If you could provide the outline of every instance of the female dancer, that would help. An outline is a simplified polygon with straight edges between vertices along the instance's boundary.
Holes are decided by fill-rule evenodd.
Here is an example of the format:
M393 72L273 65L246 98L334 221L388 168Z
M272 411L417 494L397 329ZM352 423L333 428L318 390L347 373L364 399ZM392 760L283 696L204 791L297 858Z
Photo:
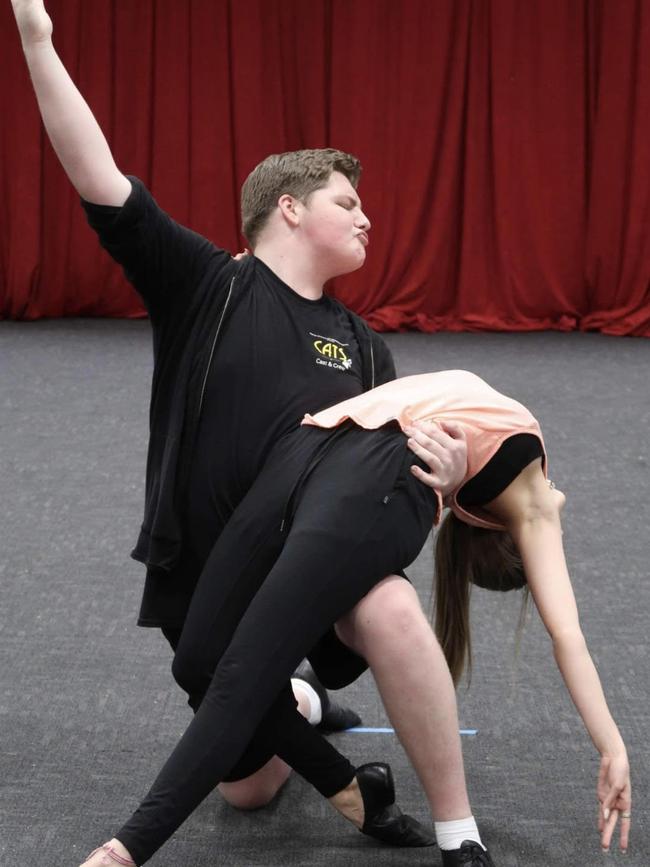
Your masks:
M277 444L256 483L216 545L196 592L174 663L174 674L186 690L206 693L198 712L141 806L111 842L117 855L143 864L235 763L263 715L275 704L297 662L384 575L398 571L416 557L442 507L438 496L417 483L405 436L417 420L454 421L462 425L468 440L468 469L464 482L448 500L454 516L443 532L438 559L440 581L446 580L437 621L454 676L458 677L468 648L468 633L463 623L469 579L500 590L527 584L553 642L555 657L573 700L601 757L598 786L601 844L607 849L620 814L622 850L627 848L631 802L629 770L624 743L608 709L597 674L582 635L562 547L560 516L565 497L547 483L543 439L537 422L523 406L493 390L478 377L463 371L450 371L399 379L305 419L306 424ZM481 571L454 539L457 519L484 530L495 530L515 548L491 542L493 569ZM477 842L443 852L443 864L492 865L489 856ZM440 782L440 797L454 790L462 773L462 760L455 758L456 764ZM209 570L217 566L231 577L231 592L209 585ZM88 867L102 864L100 850L87 861ZM252 601L243 614L239 604L246 593ZM456 724L453 713L446 722L449 730ZM522 563L512 564L517 552Z

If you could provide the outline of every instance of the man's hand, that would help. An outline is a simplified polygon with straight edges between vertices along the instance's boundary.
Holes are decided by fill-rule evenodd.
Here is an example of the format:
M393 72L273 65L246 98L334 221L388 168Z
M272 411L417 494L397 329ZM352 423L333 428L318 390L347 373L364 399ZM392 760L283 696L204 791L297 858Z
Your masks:
M131 192L131 183L117 168L107 142L89 107L71 79L55 50L51 40L53 25L42 0L11 0L22 42L23 49L43 122L53 147L66 174L82 199L96 204L121 207Z
M12 0L12 6L23 44L26 45L44 41L51 38L53 27L52 22L44 7L43 0Z
M426 485L438 491L443 499L459 487L465 476L467 469L467 448L465 435L461 426L454 422L443 422L439 424L430 422L414 422L413 425L404 429L409 438L408 447L429 466L431 472L427 473L414 464L411 469L414 475Z

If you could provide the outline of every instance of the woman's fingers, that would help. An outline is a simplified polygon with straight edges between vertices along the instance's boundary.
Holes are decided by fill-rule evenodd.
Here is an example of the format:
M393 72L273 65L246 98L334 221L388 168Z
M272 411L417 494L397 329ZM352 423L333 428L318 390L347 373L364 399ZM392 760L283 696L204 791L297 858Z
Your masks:
M621 820L620 833L620 847L623 852L627 851L629 843L629 837L631 825L631 816L621 813L620 822Z
M604 851L609 851L611 840L618 822L620 819L620 848L624 853L628 849L631 824L631 798L628 786L614 786L610 787L608 793L600 805L598 827L601 834L601 845Z
M601 803L599 799L598 804L598 816L597 820L599 833L603 834L602 833L604 829L605 821L603 814L603 808Z
M601 834L601 846L604 851L609 851L612 836L618 819L618 810L611 810L607 812L608 818L605 820L603 830Z

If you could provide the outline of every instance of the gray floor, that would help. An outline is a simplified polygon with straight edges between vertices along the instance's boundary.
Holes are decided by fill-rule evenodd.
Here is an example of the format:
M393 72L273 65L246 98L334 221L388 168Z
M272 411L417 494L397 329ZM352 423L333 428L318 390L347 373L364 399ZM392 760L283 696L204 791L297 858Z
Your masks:
M85 320L0 324L0 480L3 551L0 563L3 597L0 639L0 864L77 864L128 815L189 719L182 697L171 681L167 649L156 631L134 628L142 571L128 556L141 513L150 354L148 326L143 322ZM468 368L531 407L544 426L553 477L568 495L564 536L585 631L614 713L628 744L635 782L635 819L628 865L648 865L647 829L648 775L648 505L650 401L650 341L544 333L525 335L388 335L402 374L453 367ZM513 650L518 600L477 591L474 598L475 667L471 689L458 693L462 726L478 728L477 736L463 739L474 811L499 867L600 864L621 859L600 854L595 827L597 758L563 688L537 615L530 616L518 657ZM270 865L438 865L437 850L398 851L377 847L341 820L299 779L293 779L273 807L252 815L237 814L213 795L150 863L182 867ZM384 758L395 766L401 805L426 821L426 802L393 734L349 734L338 735L335 743L355 761ZM386 726L386 717L367 675L346 692L369 726ZM426 605L429 601L431 557L426 550L410 571Z

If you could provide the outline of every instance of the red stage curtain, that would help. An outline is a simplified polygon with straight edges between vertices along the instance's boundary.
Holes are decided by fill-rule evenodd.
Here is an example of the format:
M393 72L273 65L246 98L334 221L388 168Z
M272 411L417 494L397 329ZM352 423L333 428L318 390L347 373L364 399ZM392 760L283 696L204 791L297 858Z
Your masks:
M50 0L57 49L100 121L123 171L141 176L169 213L234 252L243 245L238 229L238 192L247 173L268 153L304 147L335 146L358 154L365 165L360 195L373 224L368 262L361 272L336 282L335 293L379 329L462 330L596 329L615 334L650 335L650 3L637 0L231 0ZM72 191L42 133L9 3L0 3L0 55L4 60L0 91L0 316L11 318L75 315L138 316L143 309L120 273L96 244Z

